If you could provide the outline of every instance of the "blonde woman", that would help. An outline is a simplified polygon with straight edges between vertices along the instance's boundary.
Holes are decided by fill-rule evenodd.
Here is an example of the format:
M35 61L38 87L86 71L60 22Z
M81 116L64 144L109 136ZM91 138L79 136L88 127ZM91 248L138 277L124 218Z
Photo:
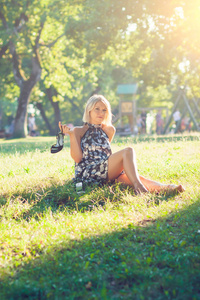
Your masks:
M109 181L121 182L127 185L132 185L136 193L171 191L183 192L184 190L183 185L168 185L159 183L148 179L138 174L135 151L132 147L127 147L124 149L112 154L111 148L110 144L115 134L115 128L111 122L112 116L110 104L104 96L100 95L94 95L87 101L83 117L84 126L71 128L66 125L62 125L60 121L59 124L60 129L65 135L69 133L70 141L70 148L71 156L75 162L75 180L87 183L103 184Z

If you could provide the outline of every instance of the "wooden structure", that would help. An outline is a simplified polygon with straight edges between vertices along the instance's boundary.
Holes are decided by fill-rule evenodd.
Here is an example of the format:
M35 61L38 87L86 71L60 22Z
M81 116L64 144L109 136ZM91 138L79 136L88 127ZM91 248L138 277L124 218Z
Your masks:
M131 133L134 133L134 131L136 124L136 109L137 111L136 104L136 94L138 89L138 85L136 84L121 84L123 85L118 85L117 90L117 94L120 96L119 109L120 126L123 127L122 121L122 117L125 115L128 116Z
M167 133L167 131L169 127L173 117L174 112L177 110L180 104L184 107L181 113L181 117L176 127L175 132L176 133L181 124L182 121L185 116L187 111L188 111L190 116L190 120L193 122L195 130L200 131L200 123L199 125L195 117L195 113L193 112L192 107L187 98L185 94L185 92L184 88L180 88L179 91L179 93L174 105L172 112L167 121L164 130L163 134ZM195 112L197 113L199 118L200 118L200 109L197 101L196 101L195 98L192 99L193 103Z

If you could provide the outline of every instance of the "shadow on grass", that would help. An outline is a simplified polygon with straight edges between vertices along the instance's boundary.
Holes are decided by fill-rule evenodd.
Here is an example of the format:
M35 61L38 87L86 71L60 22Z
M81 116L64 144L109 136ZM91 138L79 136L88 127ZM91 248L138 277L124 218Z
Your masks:
M56 182L52 177L51 185L45 188L41 188L40 186L32 187L30 191L25 191L22 193L13 193L10 199L8 195L3 195L0 199L0 206L7 206L6 211L4 216L7 218L12 218L19 222L23 219L29 221L33 218L39 221L48 211L49 208L53 213L66 211L69 213L74 213L74 211L82 212L91 211L99 207L103 208L106 204L111 203L113 208L116 208L128 201L126 196L135 196L133 188L119 183L115 184L107 184L101 187L92 185L93 186L85 186L84 191L77 193L73 180L64 181L62 184ZM174 196L173 194L169 195L166 194L152 195L146 199L145 206L148 207L156 205L163 201L167 201Z
M0 200L0 206L7 206L7 211L9 209L8 218L12 217L16 220L26 219L24 220L29 221L33 218L37 219L48 211L49 207L54 214L58 211L66 211L70 212L79 211L83 212L92 210L100 205L104 206L106 202L119 202L123 197L125 192L130 192L134 195L133 189L122 185L112 185L107 184L102 187L94 186L86 186L84 190L79 193L76 192L75 183L71 180L66 181L62 184L58 183L52 178L51 185L45 188L41 188L40 186L32 187L30 191L25 191L22 193L13 193L11 198L9 198L9 195L4 194ZM28 204L27 206L24 204ZM15 210L15 206L17 207Z
M11 197L7 194L2 195L0 199L0 206L5 206L8 213L6 218L13 218L20 221L22 219L29 221L33 218L37 219L45 213L46 213L49 208L51 208L52 212L60 211L68 209L69 212L77 209L80 201L80 198L84 195L76 193L75 186L73 180L69 180L62 183L57 183L54 178L47 178L46 181L50 180L49 184L44 188L40 186L34 186L22 192L18 193L13 193ZM86 197L87 193L87 189L84 194ZM86 207L90 203L85 203Z
M0 293L1 299L123 299L200 299L200 288L199 284L200 278L200 254L199 211L200 197L195 203L183 210L156 220L144 220L136 225L131 223L125 228L121 228L110 233L77 240L65 237L62 241L48 248L42 248L35 250L35 258L15 267L15 272L1 277L0 284ZM66 231L70 234L70 230L66 227Z

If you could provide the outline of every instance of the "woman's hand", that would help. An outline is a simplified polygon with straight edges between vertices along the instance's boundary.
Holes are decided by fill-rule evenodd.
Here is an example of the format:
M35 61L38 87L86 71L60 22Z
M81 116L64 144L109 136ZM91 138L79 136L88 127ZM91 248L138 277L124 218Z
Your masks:
M60 121L59 123L59 127L62 133L66 135L67 134L69 134L70 135L73 131L74 130L66 125L67 124L62 125Z

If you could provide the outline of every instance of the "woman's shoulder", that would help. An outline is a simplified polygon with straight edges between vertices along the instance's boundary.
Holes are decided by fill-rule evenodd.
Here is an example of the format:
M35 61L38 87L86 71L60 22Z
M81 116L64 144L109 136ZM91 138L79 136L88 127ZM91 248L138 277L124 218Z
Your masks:
M110 142L112 140L116 131L115 127L112 125L103 125L102 128L109 138Z
M111 133L115 133L116 130L114 126L112 125L102 125L102 129L105 131L107 131Z

